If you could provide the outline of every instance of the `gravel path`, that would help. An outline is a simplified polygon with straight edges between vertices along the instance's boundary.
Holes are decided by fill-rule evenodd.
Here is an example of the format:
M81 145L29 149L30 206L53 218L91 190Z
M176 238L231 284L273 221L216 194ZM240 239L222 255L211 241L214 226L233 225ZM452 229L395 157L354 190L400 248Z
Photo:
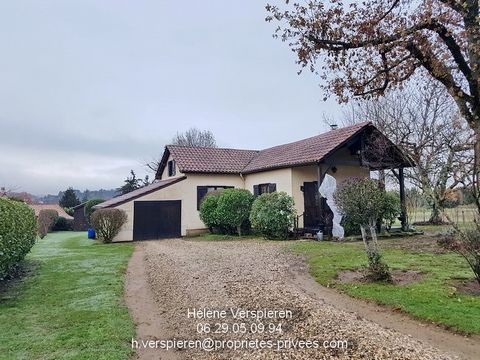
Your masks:
M412 338L362 318L358 314L345 311L328 304L305 291L293 274L307 272L303 260L285 251L285 244L279 242L227 241L217 242L173 239L138 243L134 263L139 267L138 258L142 261L144 274L130 270L127 285L127 301L138 322L142 315L142 297L135 302L135 294L139 289L131 279L137 276L145 276L156 305L161 326L146 325L162 330L148 337L144 330L137 331L138 340L186 339L190 340L210 338L225 349L208 352L194 349L169 351L155 350L155 354L141 350L137 351L138 358L222 359L451 359L455 359ZM259 310L289 310L293 313L289 319L278 318L258 321L252 319L234 319L229 309ZM226 318L210 320L187 318L188 309L226 310ZM272 349L228 349L234 345L235 340L244 347L247 340L258 341L272 341ZM324 340L331 341L347 341L347 348L323 348ZM199 334L196 327L200 324L210 323L210 334ZM311 346L315 347L316 340L319 348L300 348L299 340L311 341ZM275 328L270 324L281 325L281 333ZM289 347L298 348L277 350L277 346ZM260 323L266 325L266 330L262 331ZM152 305L145 304L145 309L151 309ZM227 324L222 328L215 323ZM240 327L245 324L246 332Z

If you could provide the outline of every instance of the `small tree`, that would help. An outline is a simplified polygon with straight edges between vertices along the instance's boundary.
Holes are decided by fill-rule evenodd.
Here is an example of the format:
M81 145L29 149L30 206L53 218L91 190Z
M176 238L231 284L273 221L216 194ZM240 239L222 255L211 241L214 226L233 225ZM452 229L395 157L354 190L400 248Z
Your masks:
M92 199L87 201L84 208L84 213L88 226L91 226L91 216L95 209L93 209L94 206L99 204L105 201L104 199L96 198L97 199Z
M40 237L40 238L44 238L52 229L58 217L58 212L52 209L43 209L39 211L39 213L37 221L38 225L38 233Z
M71 208L76 206L80 204L80 202L73 188L69 187L62 195L60 200L59 201L59 205L63 207L64 208Z
M388 231L390 230L392 225L393 225L401 212L401 205L400 200L399 193L395 191L389 191L384 194L382 214L382 218Z
M248 190L240 189L225 189L219 197L216 212L216 217L220 226L228 227L236 229L237 234L241 236L244 229L249 227L248 221L254 197Z
M452 232L443 237L438 240L438 244L448 250L454 251L463 257L467 262L471 268L479 285L480 285L480 224L475 221L475 228Z
M126 222L128 217L125 211L118 209L114 209L108 208L106 209L101 209L97 210L92 214L91 219L93 227L100 240L101 240L105 243L110 243L119 232L121 228Z
M284 192L274 192L272 193L265 193L256 198L252 206L250 217L250 221L254 229L263 235L267 239L288 239L289 230L293 225L295 213L293 198Z
M378 187L378 182L372 179L363 179L351 178L343 182L336 191L334 195L335 201L343 216L347 216L355 223L360 225L363 240L369 263L369 278L375 281L380 280L391 280L388 266L381 261L381 256L379 251L376 230L376 225L377 219L381 218L385 202L384 191ZM368 238L367 229L370 231L371 239Z

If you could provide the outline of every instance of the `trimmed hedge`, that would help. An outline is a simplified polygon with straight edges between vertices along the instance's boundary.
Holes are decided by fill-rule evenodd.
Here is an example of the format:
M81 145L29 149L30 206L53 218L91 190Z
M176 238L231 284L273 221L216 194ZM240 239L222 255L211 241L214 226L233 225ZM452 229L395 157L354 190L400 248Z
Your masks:
M293 226L295 214L294 202L293 198L284 192L274 192L272 193L265 193L256 198L253 204L250 215L250 221L254 230L260 233L267 239L287 239L289 235L289 231Z
M58 217L57 217L53 226L52 231L72 231L73 229L73 220L67 219L64 217L60 216Z
M19 202L0 198L0 279L3 279L19 262L23 260L25 256L30 250L34 244L36 239L37 227L34 211L25 204Z

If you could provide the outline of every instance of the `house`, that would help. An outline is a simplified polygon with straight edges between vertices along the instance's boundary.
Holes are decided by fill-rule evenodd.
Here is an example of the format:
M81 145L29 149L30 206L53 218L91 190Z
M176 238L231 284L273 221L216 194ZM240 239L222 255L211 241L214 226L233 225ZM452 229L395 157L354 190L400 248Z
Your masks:
M401 195L404 202L403 168L413 166L413 161L405 155L368 121L356 125L340 128L333 128L328 132L302 140L262 150L245 150L217 148L188 147L172 145L166 146L153 184L99 204L94 208L116 208L124 210L128 216L128 220L114 241L124 241L165 238L194 235L205 231L205 226L199 218L199 208L202 200L208 192L228 188L237 188L246 189L257 195L267 192L283 191L293 197L298 217L295 225L300 228L317 230L329 226L325 222L329 210L324 199L320 197L318 189L326 174L333 176L338 182L350 177L370 177L370 170L395 169L400 179Z
M86 202L84 202L72 208L74 212L73 217L74 221L73 222L73 230L76 231L86 231L88 228L87 220L84 212L85 208Z
M63 217L68 220L73 220L73 217L67 214L63 208L60 205L56 204L29 204L27 205L35 211L35 216L39 217L38 216L40 211L43 210L53 210L57 212L59 217Z

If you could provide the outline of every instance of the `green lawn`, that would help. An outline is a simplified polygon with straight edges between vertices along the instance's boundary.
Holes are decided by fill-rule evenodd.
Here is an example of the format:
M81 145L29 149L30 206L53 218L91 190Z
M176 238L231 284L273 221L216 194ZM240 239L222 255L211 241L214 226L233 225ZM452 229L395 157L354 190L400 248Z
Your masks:
M337 288L354 297L372 300L378 303L390 305L416 317L445 325L455 330L468 333L480 333L480 296L467 295L456 293L451 286L454 279L473 279L473 274L462 258L452 253L437 253L436 245L434 241L428 237L388 239L380 242L385 261L393 269L406 269L424 272L425 276L421 281L407 285L374 284L370 283L343 284L336 281L337 273L343 270L352 270L367 264L362 243L339 243L310 241L297 243L292 246L293 251L307 255L311 273L319 283Z
M25 266L31 270L19 281L13 281L8 284L0 283L0 358L5 359L127 359L131 353L130 342L134 334L134 327L123 299L123 276L133 249L132 244L110 244L106 245L87 239L85 233L61 232L50 234L43 239L39 239L27 258Z

